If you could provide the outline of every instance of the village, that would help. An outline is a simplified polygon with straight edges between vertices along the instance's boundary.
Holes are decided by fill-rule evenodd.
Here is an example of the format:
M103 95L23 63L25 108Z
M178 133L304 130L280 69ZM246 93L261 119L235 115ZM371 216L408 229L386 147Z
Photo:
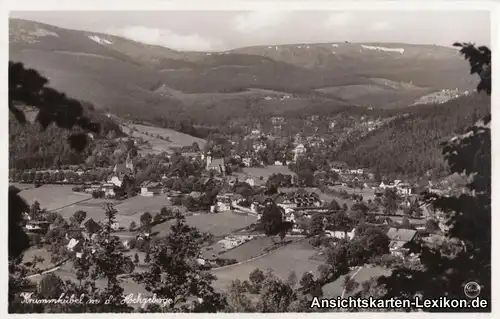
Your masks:
M215 157L221 151L215 144L211 150L184 149L173 153L158 154L160 169L140 181L137 163L141 155L133 156L130 150L124 161L111 168L89 168L75 166L64 169L11 171L10 182L21 186L32 185L23 191L34 193L26 196L31 205L31 210L25 214L25 229L37 245L25 258L44 256L45 261L38 273L56 270L56 274L72 278L72 260L81 258L85 246L92 242L104 219L103 205L110 204L118 211L118 217L112 226L113 233L120 238L124 251L133 258L134 264L124 266L124 274L143 268L149 259L148 248L168 232L172 220L181 215L187 218L188 223L211 235L197 261L211 267L218 277L217 286L224 291L232 280L247 278L252 269L248 266L255 262L265 268L270 268L285 277L291 269L278 264L272 256L287 251L293 255L295 250L307 252L297 263L301 263L300 270L315 272L324 259L326 249L337 242L355 240L361 227L376 227L385 233L390 241L389 252L392 257L403 262L418 262L418 255L409 252L408 245L417 240L434 246L445 241L446 221L443 214L419 199L419 194L424 191L442 194L465 191L465 183L457 176L439 181L424 180L386 180L377 173L364 168L350 168L344 163L331 161L312 174L312 182L302 177L297 165L311 157L312 144L298 135L289 152L284 152L283 160L275 160L270 166L262 160L258 153L267 146L261 141L259 133L254 131L248 136L253 152L247 151L240 153L232 149L227 157ZM279 207L281 221L290 225L277 241L263 231L260 225L267 207ZM61 207L47 204L47 199L35 194L52 188L60 197L66 192L68 201ZM180 167L189 164L196 168L189 176ZM340 288L324 287L332 295L340 294ZM369 271L385 273L387 269L379 265ZM339 216L345 217L343 222L338 222ZM40 278L33 272L32 279Z

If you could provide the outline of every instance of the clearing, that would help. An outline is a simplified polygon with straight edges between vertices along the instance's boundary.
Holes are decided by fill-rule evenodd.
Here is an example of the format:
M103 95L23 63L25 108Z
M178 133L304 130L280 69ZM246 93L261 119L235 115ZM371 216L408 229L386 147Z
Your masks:
M23 190L19 193L21 197L25 199L30 205L37 201L40 203L40 207L48 210L49 211L60 209L73 204L79 202L91 199L91 195L82 193L72 192L73 185L43 185L37 188L32 188Z
M206 145L206 140L199 138L170 129L156 127L137 124L127 124L127 126L121 125L122 130L129 135L136 138L141 138L149 143L151 147L141 147L141 153L151 153L172 152L174 148L178 148L186 146L190 146L194 143L198 143L201 150ZM156 137L158 135L170 140L164 140ZM137 129L137 131L130 131L131 127ZM148 136L144 133L150 134Z
M226 290L233 280L238 279L242 281L248 279L250 273L257 268L265 271L269 269L273 270L273 273L284 280L286 280L292 271L300 278L304 272L310 272L317 273L317 268L322 262L310 259L316 252L314 248L308 244L305 240L293 243L273 251L268 254L249 261L219 269L212 270L212 273L218 277L214 284L214 288L221 290Z
M267 180L271 175L280 173L286 175L296 175L286 166L274 165L270 165L263 168L255 167L246 167L242 169L244 174L254 178L258 178L263 177L263 180Z
M190 226L195 227L201 232L209 232L217 237L228 235L235 231L248 226L255 222L257 220L256 216L235 213L231 211L212 214L207 213L205 214L194 214L186 217L186 221ZM152 233L158 232L158 236L166 236L171 230L170 226L176 221L172 220L152 227Z
M260 236L255 238L220 255L220 258L229 259L234 259L241 262L257 257L265 253L266 249L269 249L275 245L275 244L271 238L262 236ZM275 238L273 239L279 242L279 239Z

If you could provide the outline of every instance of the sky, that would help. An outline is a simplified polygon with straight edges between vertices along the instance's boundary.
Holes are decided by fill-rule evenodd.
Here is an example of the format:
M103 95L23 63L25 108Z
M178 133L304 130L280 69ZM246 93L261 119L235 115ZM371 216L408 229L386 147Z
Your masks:
M455 42L473 42L479 45L490 45L490 16L488 11L282 11L151 11L96 11L92 12L78 11L11 12L10 17L33 20L65 28L112 34L148 44L158 45L178 50L199 51L222 51L242 47L259 45L299 44L343 41L358 42L391 42L421 44L432 44L449 46Z

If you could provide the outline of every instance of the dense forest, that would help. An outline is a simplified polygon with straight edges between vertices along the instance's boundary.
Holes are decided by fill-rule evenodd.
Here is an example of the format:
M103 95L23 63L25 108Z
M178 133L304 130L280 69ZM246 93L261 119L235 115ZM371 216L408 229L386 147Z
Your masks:
M100 133L94 137L86 147L83 152L78 152L71 148L69 144L65 142L71 134L79 132L80 129L76 127L70 130L60 128L53 124L48 127L44 130L38 122L21 124L13 118L13 114L9 114L9 167L22 169L33 168L42 168L59 167L62 165L75 165L84 163L87 158L91 155L93 150L103 137L119 137L124 135L121 130L118 124L101 112L93 108L93 106L87 103L83 103L84 112L89 119L100 124ZM27 117L36 116L35 112L31 112L26 110Z
M412 176L421 176L429 171L439 176L446 175L448 171L441 152L440 143L467 128L480 118L490 112L491 102L489 97L477 94L472 94L441 104L415 107L402 110L407 116L394 121L353 144L345 145L337 154L337 159L357 167L361 166L377 170L386 175L394 174Z

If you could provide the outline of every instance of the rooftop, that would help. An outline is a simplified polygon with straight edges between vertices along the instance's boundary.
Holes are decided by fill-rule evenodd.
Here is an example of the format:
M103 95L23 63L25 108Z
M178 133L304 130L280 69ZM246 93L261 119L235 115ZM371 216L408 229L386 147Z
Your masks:
M414 238L417 231L416 230L404 229L390 228L387 234L390 240L395 241L409 242L410 241Z

